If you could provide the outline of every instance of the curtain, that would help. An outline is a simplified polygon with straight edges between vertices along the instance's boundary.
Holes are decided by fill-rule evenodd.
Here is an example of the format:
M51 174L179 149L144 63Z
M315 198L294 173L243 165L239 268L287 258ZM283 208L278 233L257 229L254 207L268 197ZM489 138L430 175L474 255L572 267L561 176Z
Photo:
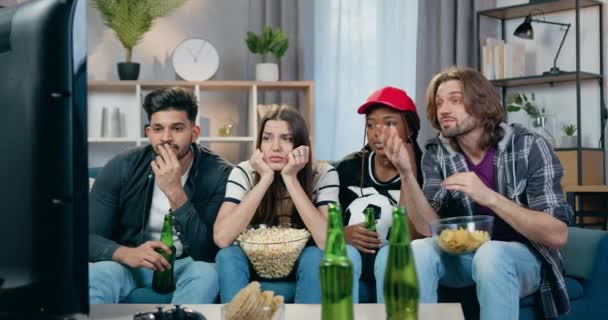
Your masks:
M436 130L431 127L426 117L426 109L424 103L425 95L428 84L434 75L446 68L455 65L462 67L468 67L477 68L476 32L475 27L476 11L493 7L495 6L495 0L461 0L455 1L433 0L419 1L418 14L418 28L416 74L416 92L415 99L421 118L421 129L418 141L422 147L428 139L436 135ZM485 24L492 22L482 20L481 30L490 30L496 28Z
M314 15L314 49L315 111L315 151L317 159L336 160L363 147L364 125L364 116L357 114L356 110L372 92L383 86L391 85L402 88L413 98L415 91L417 14L418 1L388 0L379 1L357 0L315 0Z

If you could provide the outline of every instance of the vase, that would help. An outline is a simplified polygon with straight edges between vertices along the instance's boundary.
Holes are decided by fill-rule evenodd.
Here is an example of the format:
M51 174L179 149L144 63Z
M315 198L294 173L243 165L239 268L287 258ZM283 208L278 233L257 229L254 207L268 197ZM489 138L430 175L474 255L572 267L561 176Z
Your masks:
M532 119L532 126L533 130L544 138L548 143L550 145L555 148L556 146L556 141L553 135L548 129L546 126L546 117L544 115Z
M573 135L574 136L561 136L560 139L560 148L576 148L577 146L577 136Z
M278 81L279 79L279 71L278 64L274 63L260 63L256 65L256 80L259 81Z
M117 64L119 79L122 80L137 80L139 75L140 68L140 64L138 63L126 62L122 62Z

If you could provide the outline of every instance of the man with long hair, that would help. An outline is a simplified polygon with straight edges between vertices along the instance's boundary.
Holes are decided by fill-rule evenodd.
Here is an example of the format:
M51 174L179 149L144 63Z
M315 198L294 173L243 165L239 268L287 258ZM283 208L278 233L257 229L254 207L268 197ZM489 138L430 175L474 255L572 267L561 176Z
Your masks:
M401 176L401 196L405 197L409 216L418 232L426 236L430 235L428 224L433 220L455 216L490 215L495 218L492 240L485 243L474 253L459 255L449 255L440 251L431 238L415 240L412 244L420 288L420 303L436 303L438 283L450 287L461 287L475 284L480 305L481 319L518 319L520 298L539 291L545 317L555 317L569 310L568 298L562 273L562 262L558 251L567 241L567 225L573 213L565 201L560 183L563 169L553 150L542 137L518 125L508 125L502 122L505 115L497 93L492 84L477 71L453 67L436 75L430 82L426 96L427 116L433 127L440 131L440 135L428 142L422 160L424 180L422 189L417 182L416 174L402 140L393 128L384 129L382 136L388 158L395 164ZM378 255L387 254L387 250L381 250Z

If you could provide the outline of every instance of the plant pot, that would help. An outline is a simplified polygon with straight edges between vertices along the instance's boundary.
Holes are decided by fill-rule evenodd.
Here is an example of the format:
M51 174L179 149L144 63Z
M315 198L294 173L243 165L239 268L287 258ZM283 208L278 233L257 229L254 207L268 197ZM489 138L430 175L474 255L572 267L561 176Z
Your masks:
M139 75L140 65L139 63L122 62L117 64L119 79L122 80L137 80Z
M577 136L561 136L560 143L560 147L563 148L576 148L577 146Z
M274 63L260 63L256 65L256 80L259 81L278 81L279 79L279 73L278 64Z

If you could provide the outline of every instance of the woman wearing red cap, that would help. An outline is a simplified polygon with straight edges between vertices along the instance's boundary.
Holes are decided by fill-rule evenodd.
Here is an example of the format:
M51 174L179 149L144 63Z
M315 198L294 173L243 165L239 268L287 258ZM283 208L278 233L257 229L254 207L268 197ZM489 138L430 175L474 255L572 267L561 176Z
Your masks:
M340 178L340 187L339 200L344 209L345 233L347 243L357 248L361 258L355 257L353 264L362 266L360 298L361 302L374 301L374 284L376 277L375 258L379 248L387 243L389 230L392 223L392 207L399 204L401 180L397 170L387 158L380 137L382 127L395 127L407 145L407 149L410 153L418 173L418 182L423 182L420 167L422 152L416 141L420 127L420 122L414 102L403 90L393 87L384 87L374 92L358 110L358 114L366 114L366 127L364 135L364 146L362 150L348 155L339 162L336 167ZM377 231L369 231L364 226L366 208L374 208ZM378 292L377 297L381 302L382 294ZM416 231L410 227L411 233Z

